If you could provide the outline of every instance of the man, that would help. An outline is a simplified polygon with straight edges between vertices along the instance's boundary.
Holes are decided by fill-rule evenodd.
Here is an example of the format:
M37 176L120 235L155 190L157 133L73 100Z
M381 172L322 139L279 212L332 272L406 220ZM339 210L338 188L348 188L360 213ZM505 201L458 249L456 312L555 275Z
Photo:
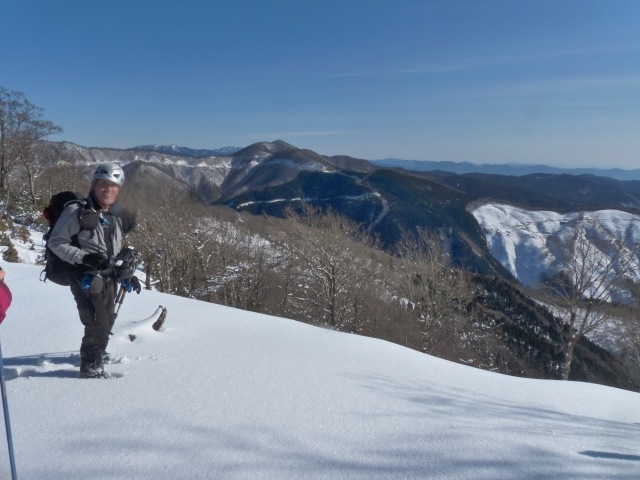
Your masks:
M91 191L85 200L87 205L72 203L65 208L54 228L48 242L49 247L61 260L77 266L76 273L72 276L70 288L74 296L84 331L80 351L81 361L80 374L81 378L103 378L107 376L104 371L104 362L107 357L106 350L111 330L115 321L115 300L118 272L114 265L114 260L121 250L124 236L133 228L133 223L116 204L120 190L124 183L124 170L116 163L101 163L96 169L91 178ZM140 293L140 284L136 276L131 276L129 287Z

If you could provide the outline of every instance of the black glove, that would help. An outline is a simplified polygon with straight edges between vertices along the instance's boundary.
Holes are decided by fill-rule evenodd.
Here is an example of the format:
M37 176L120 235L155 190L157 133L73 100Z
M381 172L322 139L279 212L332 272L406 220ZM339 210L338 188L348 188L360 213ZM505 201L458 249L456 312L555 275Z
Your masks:
M138 294L142 293L141 292L141 285L137 277L136 276L132 276L129 280L132 290L133 290Z
M104 254L100 253L88 253L83 256L82 260L82 264L87 266L93 269L99 269L105 264L106 258Z

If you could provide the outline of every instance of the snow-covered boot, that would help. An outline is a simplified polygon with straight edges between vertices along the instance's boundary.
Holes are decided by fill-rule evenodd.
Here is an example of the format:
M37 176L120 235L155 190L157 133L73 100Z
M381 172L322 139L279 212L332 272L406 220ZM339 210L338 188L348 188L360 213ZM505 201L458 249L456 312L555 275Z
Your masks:
M107 375L103 368L103 364L100 362L90 362L82 360L80 370L80 378L106 378Z
M102 354L102 362L103 364L107 364L111 362L111 356L105 349Z
M105 352L104 348L87 346L82 345L80 351L81 357L80 378L105 378L108 376L104 371L104 365L103 356Z

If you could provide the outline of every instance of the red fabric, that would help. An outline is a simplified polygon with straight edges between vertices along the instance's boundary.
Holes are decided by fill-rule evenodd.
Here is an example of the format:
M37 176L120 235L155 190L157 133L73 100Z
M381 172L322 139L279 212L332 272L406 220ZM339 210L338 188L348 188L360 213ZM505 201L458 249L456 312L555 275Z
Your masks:
M6 316L6 312L11 304L12 299L12 295L10 290L4 281L0 281L0 324Z

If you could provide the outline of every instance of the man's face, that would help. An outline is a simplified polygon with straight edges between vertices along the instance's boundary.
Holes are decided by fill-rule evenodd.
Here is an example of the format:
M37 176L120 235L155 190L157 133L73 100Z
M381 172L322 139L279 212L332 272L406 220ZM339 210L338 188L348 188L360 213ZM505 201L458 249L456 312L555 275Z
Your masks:
M102 208L106 209L117 201L119 190L120 187L117 184L105 179L100 179L95 182L93 190L95 197L100 204Z

